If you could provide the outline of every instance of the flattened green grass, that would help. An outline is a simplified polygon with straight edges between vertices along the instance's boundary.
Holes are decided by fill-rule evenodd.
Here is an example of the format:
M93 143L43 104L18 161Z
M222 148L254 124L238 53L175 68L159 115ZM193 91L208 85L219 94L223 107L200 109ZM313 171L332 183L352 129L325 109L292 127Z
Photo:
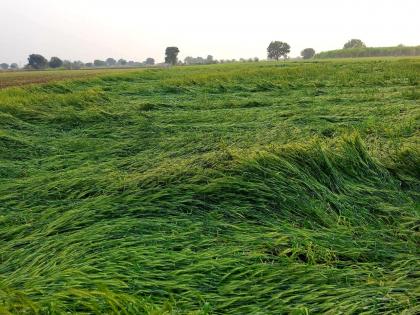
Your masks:
M0 91L0 313L11 314L318 314L414 314L419 312L419 197L420 187L419 116L419 59L295 63L259 63L144 70Z
M105 69L94 69L72 70L51 70L29 71L0 71L0 90L8 87L19 86L52 82L57 82L65 80L89 78L112 74L135 72L142 71L139 69L129 69L109 68Z

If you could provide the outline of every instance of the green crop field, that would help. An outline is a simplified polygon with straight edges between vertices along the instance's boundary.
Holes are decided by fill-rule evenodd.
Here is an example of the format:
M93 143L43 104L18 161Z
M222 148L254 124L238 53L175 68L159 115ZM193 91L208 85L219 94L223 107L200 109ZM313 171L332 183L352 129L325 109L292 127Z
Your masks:
M87 78L95 76L108 75L114 73L120 73L124 71L124 73L128 73L132 71L137 71L134 69L126 69L110 68L106 69L96 68L94 69L70 70L59 70L25 71L8 71L0 72L0 89L1 89L13 86L19 86L31 84L40 83L54 82L63 80L74 79Z
M0 314L397 314L418 314L420 294L419 216L420 204L420 101L420 58L346 61L292 62L269 62L137 70L20 87L10 87L0 91Z

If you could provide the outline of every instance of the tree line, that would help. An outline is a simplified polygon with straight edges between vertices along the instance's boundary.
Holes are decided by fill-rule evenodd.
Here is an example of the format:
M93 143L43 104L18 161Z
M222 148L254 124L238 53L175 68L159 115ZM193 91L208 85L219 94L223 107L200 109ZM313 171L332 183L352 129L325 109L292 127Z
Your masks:
M245 59L246 58L240 58L239 60L233 59L223 59L217 60L211 55L209 55L205 58L200 56L196 57L188 56L184 58L183 62L180 60L178 60L178 55L180 51L178 47L168 47L165 52L165 64L174 65L200 65L224 63L245 62L258 62L259 58L257 57Z
M316 54L315 58L319 59L330 58L349 58L372 57L386 57L409 56L420 56L420 46L406 46L401 45L393 47L358 47L345 49L335 50L323 52Z
M105 67L131 67L148 66L156 64L154 58L147 58L144 62L130 61L120 58L122 59L117 60L111 57L104 60L97 59L92 62L84 63L80 61L76 61L62 60L58 57L52 57L49 61L43 56L39 54L31 54L28 58L28 64L24 67L27 69L34 69L39 70L49 68L55 69L62 68L70 70L74 69L89 68L98 67L96 68Z
M42 70L50 68L53 69L58 69L77 70L83 68L90 68L121 67L133 67L152 66L155 64L155 60L152 58L147 58L144 62L133 61L129 61L122 59L117 60L113 58L108 58L104 60L97 59L92 62L85 63L81 61L75 61L63 60L58 57L51 57L50 60L46 59L43 55L37 54L31 54L28 58L28 63L22 69L29 70ZM18 64L16 63L9 64L5 63L0 63L0 70L18 70L19 68Z
M401 45L394 47L367 47L365 43L359 39L351 39L345 43L342 49L323 52L317 54L313 48L306 48L301 51L300 57L304 59L321 58L344 58L367 57L394 56L416 56L420 55L420 46L409 47ZM117 60L113 58L108 58L104 60L97 59L92 62L84 63L80 61L76 61L62 60L57 57L51 57L50 61L40 54L31 54L28 58L28 64L23 68L28 70L32 69L39 70L50 68L55 69L61 68L66 69L96 68L117 67L136 67L151 66L155 65L155 59L150 57L143 62L129 61L122 59ZM165 49L165 61L164 65L196 65L237 62L237 59L225 59L218 60L209 54L206 58L186 56L183 62L177 59L180 51L178 47L172 46ZM291 47L288 43L280 41L272 41L267 48L267 56L268 60L279 60L282 58L285 60L289 58ZM20 68L17 63L8 64L6 63L0 63L0 70L16 70ZM239 62L259 62L258 57L245 59L240 57Z
M185 58L183 63L178 60L178 54L180 51L178 47L167 47L165 53L165 63L172 65L183 64L187 65L204 64L223 63L232 62L236 62L236 59L228 60L216 60L210 55L207 56L207 58L197 57L193 57L189 56ZM268 59L274 60L278 60L282 57L287 60L290 52L291 47L288 43L280 41L271 41L267 49L267 55ZM305 48L301 53L302 58L307 59L313 58L315 54L315 50L312 48ZM258 56L253 58L245 59L242 58L238 61L245 62L259 62Z
M345 43L342 49L317 53L313 48L306 48L301 51L301 58L305 59L320 58L318 59L327 58L347 58L370 57L404 56L420 56L420 46L408 46L400 45L393 47L367 47L363 41L359 39L351 39ZM272 41L267 49L268 59L278 60L282 57L287 60L290 50L290 45L284 42L278 41Z
M52 57L48 61L42 54L31 54L28 58L28 63L23 68L27 70L43 70L48 68L55 69L59 69L59 68L71 70L72 69L90 68L121 67L132 67L151 66L155 65L155 60L152 58L148 58L143 62L127 61L124 59L117 60L113 58L108 58L104 60L97 59L92 62L84 63L80 61L75 61L63 60L56 56ZM237 62L237 59L226 59L216 60L212 55L208 55L206 58L200 57L193 57L189 56L185 57L183 62L177 59L180 51L178 47L172 46L165 49L165 65L196 65L205 64L228 63ZM287 56L290 52L290 45L278 41L274 41L270 43L268 50L268 58L278 60L282 56L287 60ZM0 66L1 69L6 70L10 69L15 70L19 68L16 63L9 65L3 62ZM257 57L245 59L243 58L238 59L241 62L258 62L259 58Z

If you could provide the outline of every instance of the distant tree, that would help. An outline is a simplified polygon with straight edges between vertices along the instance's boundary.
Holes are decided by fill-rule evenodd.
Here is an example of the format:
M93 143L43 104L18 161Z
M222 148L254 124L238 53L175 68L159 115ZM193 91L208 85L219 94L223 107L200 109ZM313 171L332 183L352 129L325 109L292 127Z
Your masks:
M84 65L85 64L81 61L74 61L71 65L71 69L77 70L81 69Z
M148 65L148 66L156 64L155 63L155 59L150 57L146 59L144 63L146 64L144 65Z
M62 64L62 67L67 70L71 70L72 68L72 62L68 60L64 60Z
M271 59L279 60L279 58L283 56L285 60L290 52L290 45L284 42L278 41L272 41L268 47L267 50L268 54L268 58Z
M217 61L213 59L213 57L209 55L205 60L203 57L194 57L188 56L184 59L184 63L187 65L207 64L213 64L217 62Z
M92 66L93 68L93 63L91 62L87 62L89 63L85 63L85 67L91 68Z
M259 58L258 57L254 57L254 62L259 62Z
M315 54L315 50L312 48L305 48L305 49L301 51L301 55L303 58L304 59L309 59L313 58Z
M45 69L48 65L48 61L46 58L39 54L31 54L28 59L28 64L34 69Z
M165 63L168 64L174 65L177 64L178 58L177 58L179 51L178 47L167 47L165 53Z
M107 65L105 61L101 60L94 60L94 66L97 67L103 67Z
M184 58L184 62L186 65L190 65L194 59L193 57L189 56L188 56Z
M12 63L10 66L10 68L14 70L19 69L19 67L17 63Z
M58 68L62 66L63 65L63 61L60 58L56 57L51 57L51 58L49 62L49 67L54 68Z
M116 65L117 61L113 58L107 58L106 61L106 65L111 67Z
M118 61L118 65L124 66L127 65L127 61L124 59L119 59Z
M9 67L10 66L6 63L2 63L1 62L0 67L2 70L7 70Z
M359 39L352 39L345 43L345 44L343 48L345 49L358 48L364 48L367 46Z

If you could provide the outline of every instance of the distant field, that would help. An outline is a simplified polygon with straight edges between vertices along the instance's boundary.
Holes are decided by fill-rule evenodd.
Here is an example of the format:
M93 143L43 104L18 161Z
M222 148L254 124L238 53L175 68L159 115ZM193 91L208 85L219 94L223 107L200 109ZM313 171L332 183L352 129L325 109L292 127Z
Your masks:
M419 295L420 125L420 59L370 59L357 61L281 62L184 67L121 72L83 71L1 74L2 86L51 81L46 84L7 88L0 91L0 314L361 314L419 314Z
M125 72L139 71L139 69L91 69L87 70L59 70L37 71L6 71L0 72L0 89L13 86L18 86L31 84L44 83L70 79L85 78L107 74Z

